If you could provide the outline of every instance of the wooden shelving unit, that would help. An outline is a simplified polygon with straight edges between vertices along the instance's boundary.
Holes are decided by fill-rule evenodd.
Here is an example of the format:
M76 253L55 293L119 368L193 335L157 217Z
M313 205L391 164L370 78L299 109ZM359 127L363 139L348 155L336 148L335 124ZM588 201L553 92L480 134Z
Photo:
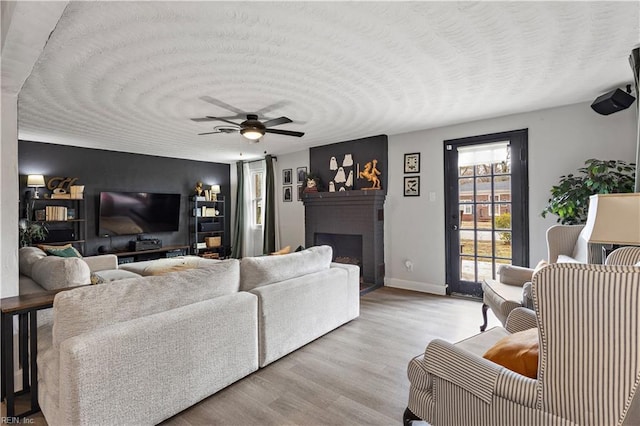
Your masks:
M206 257L220 258L224 257L224 237L225 219L224 215L225 209L225 199L220 195L216 201L204 201L195 196L191 198L191 212L190 219L191 239L190 243L191 247L191 253L195 255ZM206 247L206 237L219 237L221 244L217 247ZM210 211L219 212L214 215L208 215Z

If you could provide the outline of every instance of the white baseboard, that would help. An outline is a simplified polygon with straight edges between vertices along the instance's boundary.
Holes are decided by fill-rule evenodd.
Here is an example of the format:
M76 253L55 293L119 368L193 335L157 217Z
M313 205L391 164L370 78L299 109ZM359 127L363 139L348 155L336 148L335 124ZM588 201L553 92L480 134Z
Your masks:
M391 278L385 278L385 286L390 287L422 292L439 295L446 295L447 286L433 284L420 282L403 280Z

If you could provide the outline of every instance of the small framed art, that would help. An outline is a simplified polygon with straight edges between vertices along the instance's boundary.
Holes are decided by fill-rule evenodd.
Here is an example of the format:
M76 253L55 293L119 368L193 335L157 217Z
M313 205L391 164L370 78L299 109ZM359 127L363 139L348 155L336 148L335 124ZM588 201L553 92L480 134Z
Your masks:
M404 176L404 196L420 196L420 176Z
M306 179L307 173L307 167L298 167L296 171L297 171L297 182L300 183L304 183Z
M284 186L283 189L283 201L286 202L291 202L292 200L292 186Z
M420 173L420 153L410 153L408 154L404 154L404 173L408 174L409 173Z
M283 185L291 185L292 183L292 169L283 169Z
M297 187L297 201L302 201L303 194L304 190L304 185L300 184Z

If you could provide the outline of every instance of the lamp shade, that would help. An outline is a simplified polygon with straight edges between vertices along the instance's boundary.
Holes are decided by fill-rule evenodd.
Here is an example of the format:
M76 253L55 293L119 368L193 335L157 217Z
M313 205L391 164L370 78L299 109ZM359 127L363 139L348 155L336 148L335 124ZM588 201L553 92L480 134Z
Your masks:
M212 185L211 188L211 192L215 194L217 194L221 192L221 190L220 185Z
M28 175L27 180L27 186L30 187L44 187L45 185L44 176L42 175Z
M591 195L590 200L587 221L585 227L585 235L588 243L627 245L640 245L640 193L624 193L622 194L601 194Z

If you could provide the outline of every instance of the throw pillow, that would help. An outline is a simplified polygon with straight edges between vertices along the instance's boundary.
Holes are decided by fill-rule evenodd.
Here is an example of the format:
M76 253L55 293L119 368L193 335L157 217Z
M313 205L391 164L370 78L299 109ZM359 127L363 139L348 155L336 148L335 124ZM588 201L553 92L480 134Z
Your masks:
M38 247L45 251L48 255L52 255L62 257L76 257L80 258L83 256L70 244L65 244L67 245L57 246L39 245Z
M483 355L483 357L512 371L533 379L537 378L537 374L539 350L539 346L538 331L536 327L535 328L512 334L501 339Z
M102 284L106 282L101 276L95 273L91 273L90 277L90 281L92 285Z
M271 255L280 255L287 254L291 252L291 250L290 246L287 246L277 251L271 253Z

